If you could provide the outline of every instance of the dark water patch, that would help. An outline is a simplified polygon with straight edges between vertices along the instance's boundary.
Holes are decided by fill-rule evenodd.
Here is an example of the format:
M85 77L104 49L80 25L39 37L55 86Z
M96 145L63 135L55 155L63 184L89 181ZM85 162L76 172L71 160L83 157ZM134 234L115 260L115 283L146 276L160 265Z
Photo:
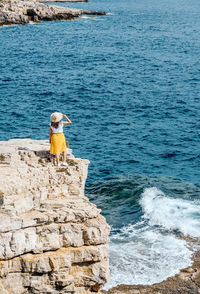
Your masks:
M162 158L170 158L174 157L178 155L178 153L174 152L170 153L167 153L162 155Z

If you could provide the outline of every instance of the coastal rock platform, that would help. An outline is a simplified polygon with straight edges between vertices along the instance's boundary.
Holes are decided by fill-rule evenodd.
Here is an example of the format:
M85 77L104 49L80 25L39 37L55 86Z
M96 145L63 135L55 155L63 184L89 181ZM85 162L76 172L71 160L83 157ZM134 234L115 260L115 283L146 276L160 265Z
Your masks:
M110 229L106 222L104 217L100 214L100 210L85 197L84 190L89 161L73 157L72 150L67 148L67 160L68 166L58 167L53 165L49 152L49 141L36 141L29 139L2 141L0 147L0 294L20 294L37 293L41 294L74 293L80 294L89 293L100 290L109 278L108 269L108 237Z
M80 16L84 14L91 15L104 15L107 13L100 11L93 11L81 9L75 9L62 6L50 5L46 5L37 1L31 0L32 1L24 0L4 0L0 2L0 26L4 25L23 24L27 24L31 22L51 21L60 20L68 20L73 19Z

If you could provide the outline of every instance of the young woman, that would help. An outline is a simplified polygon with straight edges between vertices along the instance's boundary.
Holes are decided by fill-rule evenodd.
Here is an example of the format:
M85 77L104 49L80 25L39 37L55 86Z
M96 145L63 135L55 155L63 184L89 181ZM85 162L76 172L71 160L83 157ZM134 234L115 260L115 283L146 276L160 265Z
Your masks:
M50 154L54 154L56 159L56 163L58 167L60 165L59 158L60 153L62 152L62 157L63 161L62 165L66 165L66 142L65 137L63 131L63 126L69 124L71 124L71 120L64 114L57 112L53 112L50 117L51 121L50 128L49 136L50 148ZM66 120L67 121L62 121L63 116Z

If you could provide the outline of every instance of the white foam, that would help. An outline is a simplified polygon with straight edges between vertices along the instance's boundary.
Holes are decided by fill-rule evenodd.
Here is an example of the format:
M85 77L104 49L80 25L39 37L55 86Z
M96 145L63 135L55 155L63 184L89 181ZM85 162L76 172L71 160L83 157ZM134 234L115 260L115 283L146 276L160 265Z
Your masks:
M158 189L154 187L146 189L142 195L140 202L143 212L143 221L134 225L125 226L117 232L112 233L110 245L110 266L111 278L109 283L104 287L107 289L120 284L151 284L158 283L177 273L183 268L188 267L192 262L192 253L190 245L183 239L178 238L173 230L181 232L184 235L188 235L196 237L200 237L200 202L187 200L179 198L171 198Z
M151 284L160 282L166 279L167 277L172 276L179 272L180 269L189 266L191 263L192 252L188 249L186 241L178 239L173 235L164 235L156 230L146 226L141 227L141 223L137 225L133 225L127 226L122 229L118 233L111 236L110 249L109 256L110 254L110 273L111 277L110 281L105 285L105 290L120 284Z
M95 16L90 15L92 16L81 16L80 19L86 20L99 21L103 21L105 20L99 17Z
M9 25L4 25L0 26L0 28L11 28L19 25L15 24L7 24Z
M28 24L31 25L41 25L41 23L38 23L31 21L30 20Z
M177 230L185 235L189 235L195 237L200 237L200 205L199 201L191 201L183 199L177 198L178 199L168 197L161 191L154 187L145 189L145 190L140 201L144 213L143 218L148 220L150 226L158 225L168 230Z
M79 18L84 19L91 19L91 17L86 16L82 16Z

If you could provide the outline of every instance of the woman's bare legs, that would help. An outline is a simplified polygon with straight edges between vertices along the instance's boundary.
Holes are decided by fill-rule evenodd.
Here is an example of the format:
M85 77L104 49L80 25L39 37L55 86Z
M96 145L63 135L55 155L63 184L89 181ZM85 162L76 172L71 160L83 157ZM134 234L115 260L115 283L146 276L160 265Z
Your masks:
M58 166L59 163L59 154L55 154L56 162Z
M60 162L59 157L60 154L55 154L56 162L56 163L58 166ZM66 162L66 152L62 152L62 156L63 162Z
M66 162L66 152L62 152L63 160L63 162Z

